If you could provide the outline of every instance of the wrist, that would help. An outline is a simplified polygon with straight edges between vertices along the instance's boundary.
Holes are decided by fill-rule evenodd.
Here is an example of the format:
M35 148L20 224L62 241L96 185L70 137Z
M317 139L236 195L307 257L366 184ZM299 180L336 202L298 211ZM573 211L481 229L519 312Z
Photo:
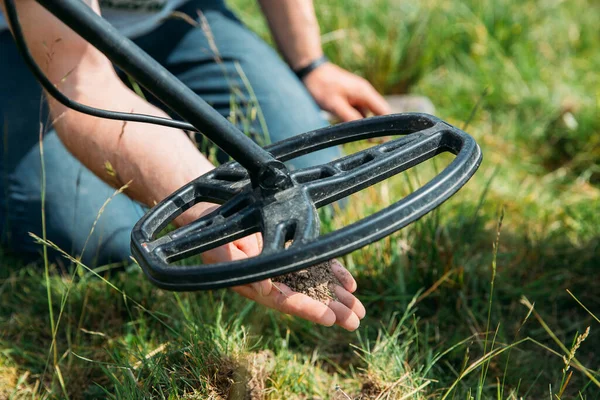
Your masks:
M325 64L329 62L329 60L324 54L313 59L297 68L294 68L293 71L298 78L298 79L302 81L310 74L315 70Z

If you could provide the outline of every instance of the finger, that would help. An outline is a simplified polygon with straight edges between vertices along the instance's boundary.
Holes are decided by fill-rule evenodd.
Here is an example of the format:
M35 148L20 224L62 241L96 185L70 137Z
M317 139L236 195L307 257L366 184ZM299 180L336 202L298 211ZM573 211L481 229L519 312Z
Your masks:
M334 113L341 121L346 122L357 120L362 118L361 113L351 105L346 98L342 97L337 97L329 106L327 111Z
M257 234L253 234L248 236L244 237L233 242L230 244L234 245L246 255L244 258L254 257L260 254L262 246L262 238L260 241Z
M331 260L331 269L334 274L339 281L346 290L351 293L355 292L357 288L357 284L355 280L348 270L336 259Z
M360 301L360 300L339 285L334 285L333 291L337 297L338 301L344 305L352 311L359 319L363 319L366 314L366 310L364 306Z
M214 250L227 252L228 258L232 261L242 260L248 258L252 252L256 251L257 241L256 235L252 235L220 247ZM250 285L258 296L266 296L270 294L272 289L272 281L269 279L251 283ZM242 243L245 239L248 243Z
M356 330L360 325L360 321L358 317L354 312L344 305L336 301L331 301L328 306L335 313L336 319L335 324L347 330L352 331Z
M387 102L382 95L377 92L369 83L365 82L364 88L355 92L351 100L353 104L368 108L373 114L378 115L384 115L392 113L391 108Z
M247 237L228 243L207 251L201 254L202 259L205 264L211 264L215 263L240 260L255 256L259 254L258 243L255 236L252 235Z
M243 244L250 246L248 249L241 249L250 257L259 255L263 247L263 242L261 233L256 233L244 239L249 239ZM255 289L262 296L268 296L271 292L273 286L271 279L266 279L252 284Z
M260 296L267 296L271 293L272 287L272 281L269 279L267 279L262 281L254 282L251 284L253 288L257 291Z
M236 292L265 306L287 314L293 315L325 326L331 326L335 323L337 318L334 312L328 306L301 293L294 292L288 287L281 283L277 283L277 288L272 289L268 296L257 296L253 288L246 285L233 288Z
M251 235L234 242L236 245L244 254L235 254L236 259L242 259L259 255L262 250L262 236L259 232ZM253 287L261 296L265 296L269 295L272 289L272 281L269 279L251 283Z
M243 258L238 255L232 254L235 252L241 252L238 248L231 244L226 244L210 250L205 252L201 254L202 260L204 264L212 264L225 261L234 260L234 257Z
M371 113L369 109L365 107L359 107L358 110L361 114L363 118L369 117Z
M255 234L258 245L259 251L261 251L263 250L263 246L264 242L263 241L262 235L261 233L257 233Z

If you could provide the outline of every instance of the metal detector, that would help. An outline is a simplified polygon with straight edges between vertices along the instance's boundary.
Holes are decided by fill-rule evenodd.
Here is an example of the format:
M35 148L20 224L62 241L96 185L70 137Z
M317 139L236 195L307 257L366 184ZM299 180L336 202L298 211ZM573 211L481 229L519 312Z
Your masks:
M152 208L134 227L131 236L132 253L152 283L167 290L200 290L221 288L244 284L292 272L351 252L397 231L433 210L458 191L474 174L483 159L480 148L470 135L435 117L425 114L399 114L365 119L308 132L262 148L245 135L163 67L79 0L36 0L43 6L101 52L186 122L150 116L100 110L74 102L57 90L35 63L24 41L13 0L4 0L17 45L29 66L47 92L68 107L98 117L150 123L201 132L234 159L184 186ZM444 152L455 154L453 161L433 179L409 195L378 212L336 231L321 236L318 209L400 173ZM176 261L188 258L256 232L261 232L264 245L260 255L245 260L207 265L175 265ZM284 165L285 161L328 147L390 135L398 138L319 166L291 171ZM208 215L159 237L159 233L180 214L199 202L218 203L220 207Z

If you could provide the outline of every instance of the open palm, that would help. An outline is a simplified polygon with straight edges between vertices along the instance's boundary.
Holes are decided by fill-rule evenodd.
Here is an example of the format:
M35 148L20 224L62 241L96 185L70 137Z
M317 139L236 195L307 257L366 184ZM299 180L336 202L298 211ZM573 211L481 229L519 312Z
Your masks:
M345 329L352 331L358 329L361 319L366 315L366 310L360 301L352 294L357 288L356 282L352 276L337 260L333 260L331 264L332 271L341 284L334 287L333 291L337 297L337 301L332 299L325 304L304 294L295 292L283 283L274 283L269 279L232 288L237 293L267 307L311 321L326 326L338 325ZM261 253L262 243L261 234L254 234L208 251L202 254L203 261L208 264L220 262L234 261L256 256ZM214 208L205 210L204 214L211 212Z

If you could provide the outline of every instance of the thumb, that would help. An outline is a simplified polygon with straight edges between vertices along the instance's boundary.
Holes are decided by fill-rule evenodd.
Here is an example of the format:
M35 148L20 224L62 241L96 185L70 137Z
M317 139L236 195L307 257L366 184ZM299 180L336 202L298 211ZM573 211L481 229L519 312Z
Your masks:
M254 282L250 285L256 290L259 295L264 296L268 296L270 293L272 289L272 281L269 279L265 279L265 280Z

